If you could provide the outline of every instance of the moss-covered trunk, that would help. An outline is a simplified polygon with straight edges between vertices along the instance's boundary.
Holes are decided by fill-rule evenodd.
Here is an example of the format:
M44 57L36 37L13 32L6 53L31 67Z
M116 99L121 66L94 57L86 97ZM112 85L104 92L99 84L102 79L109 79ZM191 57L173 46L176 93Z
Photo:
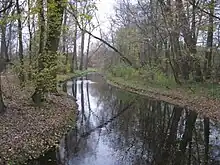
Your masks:
M45 92L56 92L56 85L57 63L57 53L59 41L61 33L62 22L65 5L64 1L60 0L47 0L47 38L45 46L43 52L39 51L38 65L39 69L39 70L37 78L37 87L33 96L32 97L34 102L38 101L38 102L42 101L42 98ZM40 48L38 49L42 49L43 45L42 40L40 40ZM42 4L41 9L43 9L43 3L40 4ZM42 18L41 16L39 17L42 22ZM43 36L42 32L42 28L41 31L41 35Z

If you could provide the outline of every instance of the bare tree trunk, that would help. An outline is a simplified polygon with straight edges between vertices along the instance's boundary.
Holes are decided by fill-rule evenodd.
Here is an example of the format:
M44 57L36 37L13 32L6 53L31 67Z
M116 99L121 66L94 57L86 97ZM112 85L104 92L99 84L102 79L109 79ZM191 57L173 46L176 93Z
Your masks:
M5 112L5 108L6 108L4 104L2 93L2 89L1 80L1 71L0 74L0 113L1 113ZM0 62L0 64L1 64L1 63Z
M83 70L84 60L84 49L85 35L85 31L83 30L81 30L81 55L80 64L80 68L78 69Z
M192 31L191 29L192 35L191 44L191 48L189 49L192 54L194 54L194 56L195 56L197 52L196 45L197 40L196 37L196 20L195 16L196 10L196 0L193 0L193 10L192 25ZM199 82L203 81L203 78L201 66L199 58L195 57L195 70L196 72L195 79L198 83Z
M6 29L7 25L6 24L2 24L1 27L1 33L2 31L1 38L1 52L7 62L11 61L10 60L8 54L8 48L7 50L8 46L7 48L6 38L6 34L7 28Z
M29 49L28 53L29 57L29 66L28 77L29 81L31 78L32 72L31 74L32 59L32 41L33 37L32 37L31 22L31 18L30 14L31 10L31 5L30 0L28 0L28 24L29 38Z
M169 76L169 72L168 74L169 68L169 64L168 59L169 61L169 54L168 45L167 38L164 42L165 52L165 59L166 57L165 64L165 72L166 76Z
M19 48L19 56L20 60L21 70L19 74L19 77L22 83L23 83L25 79L24 70L24 65L23 50L23 46L22 31L22 27L21 16L21 12L19 4L19 0L16 0L16 6L18 17L17 22L18 20L18 32Z
M167 32L169 36L170 45L171 49L171 53L166 52L166 55L168 59L171 69L172 70L175 81L177 84L181 84L180 80L179 79L179 73L180 71L179 66L176 60L177 57L178 59L181 55L180 47L179 42L179 38L180 30L174 21L173 15L171 9L171 0L168 0L165 5L163 1L160 1L161 5L164 6L164 5L166 6L162 8L162 13L167 30ZM168 46L165 47L168 48ZM171 56L172 54L172 58Z
M77 60L77 33L78 35L77 30L78 30L77 25L77 20L75 20L75 27L74 31L75 29L74 36L74 48L72 56L71 69L72 72L74 72L75 68L77 70L78 69ZM76 17L75 19L77 19L77 10L78 4L76 0L75 5L75 10L74 15L75 13Z
M77 29L77 23L75 23L75 27L74 38L74 47L72 59L72 72L74 72L75 68L77 70L78 69L77 58L77 36L78 32L77 34L78 27Z
M6 61L10 61L11 60L12 50L12 42L13 44L12 39L12 28L13 24L11 23L9 24L8 33L8 38L6 48L7 46L6 51L6 59L9 59Z
M192 27L190 30L190 24L188 19L186 18L185 11L182 0L176 0L176 5L178 12L179 18L181 25L181 32L183 33L183 37L186 44L189 50L190 54L194 57L195 75L195 79L198 83L199 82L203 81L203 76L202 74L200 60L196 57L197 51L196 45L197 41L196 34L196 26L195 28L196 22L195 16L196 10L196 1L194 0L192 2Z
M89 60L88 62L89 56L89 51L90 47L91 35L89 35L88 42L86 56L85 67L86 71L88 68L88 64Z
M212 16L214 13L215 2L216 1L212 0L211 1L209 5L209 13L210 11L211 15L209 15L209 23L208 28L207 41L206 45L207 43L207 49L205 53L205 59L204 68L205 78L208 79L211 77L211 72L212 58L212 54L213 38L213 16Z
M1 74L5 69L6 66L4 65L6 65L4 57L4 56L1 52L0 57L0 113L1 113L5 112L5 108L6 108L4 104L3 95L2 89L1 78Z
M1 26L1 52L2 56L6 59L7 62L8 60L6 56L6 48L7 50L6 45L6 25L4 24L2 25Z
M1 26L1 52L7 62L9 62L10 61L8 53L7 40L6 42L7 30L7 25L8 25L7 21L4 20L7 19L8 13L9 13L8 11L4 11L1 16L3 20L0 26ZM3 1L5 2L1 2L3 3L7 3L7 1ZM9 27L10 29L10 24Z

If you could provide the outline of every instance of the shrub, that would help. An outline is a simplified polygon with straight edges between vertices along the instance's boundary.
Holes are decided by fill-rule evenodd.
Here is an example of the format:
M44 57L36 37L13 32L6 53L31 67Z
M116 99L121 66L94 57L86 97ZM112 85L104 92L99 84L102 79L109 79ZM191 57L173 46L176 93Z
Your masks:
M57 73L64 73L65 74L70 72L71 70L69 62L69 60L68 60L66 65L66 56L63 54L59 53L58 55L57 68Z
M116 66L112 67L110 71L114 76L119 77L125 77L123 78L128 79L136 77L139 75L138 70L135 70L135 69L131 67L125 66L121 65L123 66Z

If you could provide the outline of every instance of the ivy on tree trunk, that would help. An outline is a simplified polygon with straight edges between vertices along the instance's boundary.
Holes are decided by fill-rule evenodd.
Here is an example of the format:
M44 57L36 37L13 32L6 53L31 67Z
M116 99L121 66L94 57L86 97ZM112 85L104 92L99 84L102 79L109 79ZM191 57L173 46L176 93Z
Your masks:
M39 70L37 78L37 86L35 92L32 97L33 101L36 103L41 102L43 99L44 94L48 92L56 92L56 88L57 82L56 83L57 65L57 53L62 26L62 22L65 5L65 2L62 0L47 0L47 37L45 46L43 52L39 53L38 64ZM41 39L40 42L42 42Z

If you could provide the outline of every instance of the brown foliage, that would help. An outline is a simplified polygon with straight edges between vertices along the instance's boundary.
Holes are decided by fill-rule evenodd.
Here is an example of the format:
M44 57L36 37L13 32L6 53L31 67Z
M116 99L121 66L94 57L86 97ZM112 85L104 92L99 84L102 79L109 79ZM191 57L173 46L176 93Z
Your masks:
M7 108L7 112L0 117L0 134L1 138L0 145L0 165L3 161L8 162L22 162L28 159L37 157L44 152L56 144L60 138L74 121L74 112L76 108L76 104L65 96L64 95L56 96L52 95L48 96L48 100L44 104L39 107L34 106L29 99L31 94L34 89L30 87L27 89L21 89L18 85L18 78L13 75L5 75L2 77L3 81L3 87L4 97Z

